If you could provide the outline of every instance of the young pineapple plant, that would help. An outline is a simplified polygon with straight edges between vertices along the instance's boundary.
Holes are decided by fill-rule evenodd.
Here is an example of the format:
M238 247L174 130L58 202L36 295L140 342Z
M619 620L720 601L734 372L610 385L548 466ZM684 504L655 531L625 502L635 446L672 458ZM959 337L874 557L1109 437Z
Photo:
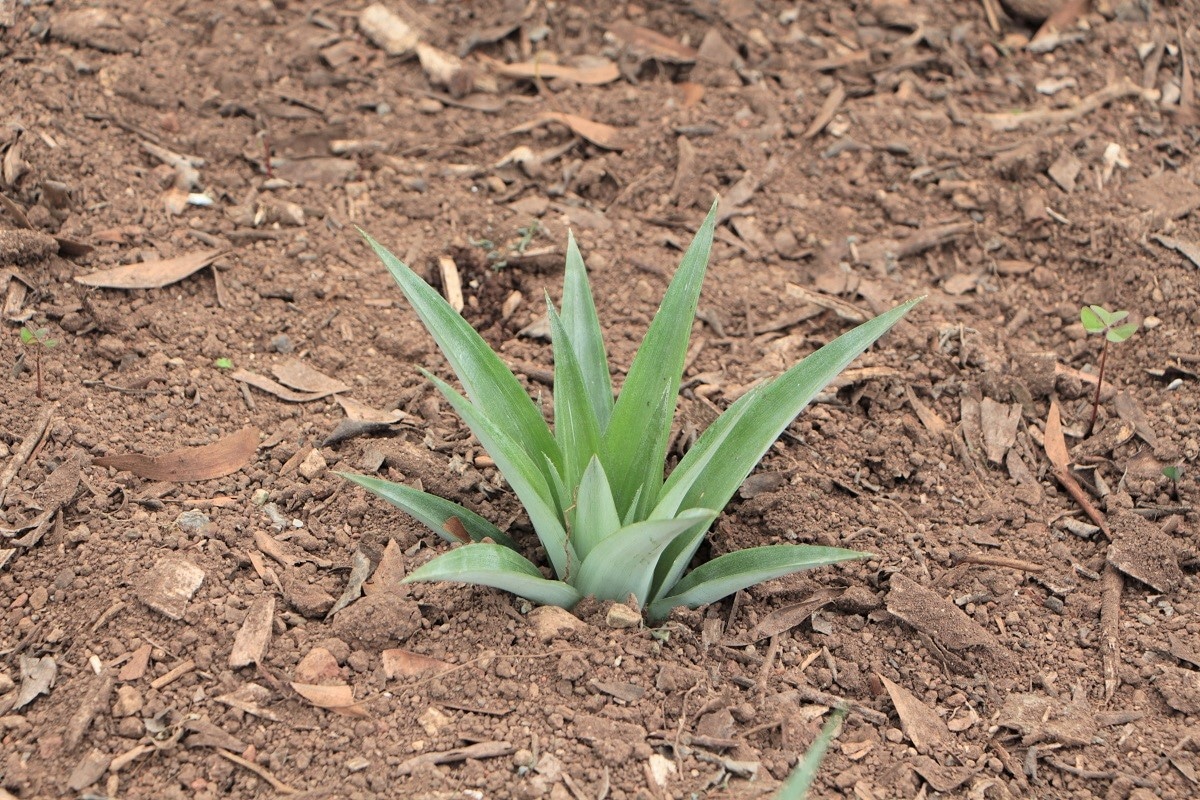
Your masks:
M585 596L622 601L632 596L652 621L661 619L677 606L699 607L756 583L866 555L846 549L805 545L767 545L725 554L689 570L711 524L777 437L820 390L921 300L911 300L837 338L778 377L744 393L701 436L664 481L664 469L688 342L717 222L715 204L686 252L614 401L606 351L583 259L572 236L568 240L561 311L546 297L554 360L553 429L514 375L472 327L437 292L370 236L363 236L389 270L459 378L466 395L426 370L422 370L474 433L525 508L554 576L547 578L504 531L458 503L394 482L346 472L343 476L405 511L455 546L412 572L404 581L454 581L498 587L534 602L571 608Z

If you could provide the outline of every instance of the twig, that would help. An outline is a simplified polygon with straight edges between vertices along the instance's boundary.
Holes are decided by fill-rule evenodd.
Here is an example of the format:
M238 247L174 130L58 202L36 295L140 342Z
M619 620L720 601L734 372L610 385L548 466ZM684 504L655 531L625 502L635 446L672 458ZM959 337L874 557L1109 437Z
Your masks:
M995 131L1010 131L1045 124L1064 124L1078 119L1114 101L1128 97L1139 97L1152 102L1158 99L1162 93L1155 89L1145 89L1135 84L1129 78L1124 78L1120 81L1108 85L1085 97L1074 106L1064 109L1039 109L1014 114L998 113L978 114L977 119L990 124Z
M1102 660L1105 694L1106 700L1111 700L1120 684L1119 669L1120 654L1119 649L1119 626L1120 600L1123 588L1123 575L1113 566L1107 563L1103 574L1101 590L1101 609L1100 613Z
M795 687L800 699L834 708L843 707L859 715L872 724L877 725L883 725L887 723L888 719L887 715L853 700L824 692L800 683L796 680L785 677L784 679Z
M286 794L296 794L299 790L286 784L278 779L263 767L255 763L222 748L216 748L218 754L235 764L254 773L271 785L276 791Z
M50 422L57 407L57 402L44 407L8 464L0 475L0 508L2 508L7 490L19 471L30 457L47 432Z
M1003 556L974 553L966 553L959 551L951 551L950 555L952 562L957 563L972 564L988 566L1004 567L1027 572L1040 572L1046 569L1043 565Z
M1053 758L1047 757L1043 760L1051 766L1066 773L1085 779L1111 781L1119 777L1124 777L1133 785L1141 787L1154 787L1153 783L1146 779L1132 776L1113 770L1098 771L1085 769L1070 765Z

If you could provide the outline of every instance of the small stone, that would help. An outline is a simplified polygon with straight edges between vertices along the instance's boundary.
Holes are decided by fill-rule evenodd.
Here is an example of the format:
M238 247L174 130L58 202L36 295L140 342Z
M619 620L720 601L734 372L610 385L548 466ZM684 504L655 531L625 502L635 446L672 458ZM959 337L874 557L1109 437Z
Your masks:
M119 718L129 717L138 713L144 707L144 699L139 691L133 686L125 685L117 688L117 696L112 709L112 716Z
M284 597L293 608L303 616L310 619L315 619L324 617L332 607L335 601L331 595L319 586L309 583L301 577L289 571L284 576L282 582Z
M1147 330L1152 330L1158 327L1162 324L1162 320L1156 316L1151 315L1144 318L1143 325Z
M251 499L252 504L257 507L262 507L267 503L270 498L270 494L268 490L260 488L253 493Z
M121 718L116 727L116 734L124 738L131 739L137 739L141 737L145 731L145 727L143 721L139 718L135 716Z
M384 649L405 641L420 628L422 617L418 603L391 592L383 592L363 597L338 612L332 622L333 632L353 647L374 650Z
M48 601L48 590L43 586L38 586L30 593L29 602L31 608L36 611L44 608Z
M185 532L192 533L200 533L210 522L210 518L202 512L196 509L192 509L183 512L176 518L175 522L176 526Z
M901 743L904 738L903 732L897 728L889 728L885 734L887 740L892 743Z
M347 761L346 764L347 770L352 773L362 771L366 769L370 766L370 762L368 759L361 757L355 757Z
M544 606L536 608L529 612L527 618L533 626L542 641L548 641L557 637L569 635L572 631L583 630L589 626L566 610L555 606Z
M96 343L96 350L98 355L114 363L119 363L122 359L126 351L125 346L121 340L114 336L110 335L106 335L101 337Z
M289 354L294 352L294 346L290 338L287 334L280 334L272 338L270 345L271 349L282 354Z
M453 722L450 717L435 707L430 706L418 718L418 722L430 737L434 738L443 730Z
M617 629L633 628L639 626L642 621L642 617L640 613L626 605L622 604L614 604L609 609L606 615L606 623L610 628Z
M327 462L319 450L314 449L303 459L298 468L298 473L307 480L312 480L325 472L327 468Z
M68 778L68 787L73 791L78 792L99 780L107 770L112 760L110 756L94 748L82 758Z

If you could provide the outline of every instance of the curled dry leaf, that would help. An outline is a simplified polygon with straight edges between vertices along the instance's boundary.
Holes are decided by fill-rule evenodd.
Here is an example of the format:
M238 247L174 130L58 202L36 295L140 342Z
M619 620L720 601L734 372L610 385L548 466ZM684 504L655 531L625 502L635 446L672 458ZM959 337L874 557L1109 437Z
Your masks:
M101 288L130 289L142 289L161 288L180 281L212 263L226 252L222 250L214 249L180 256L172 258L150 261L103 270L75 277L76 283Z
M354 701L352 688L347 685L335 685L331 686L307 684L290 681L289 685L306 700L314 706L347 716L358 717L368 717L368 712L363 705Z
M382 652L382 660L385 676L389 679L404 677L416 677L428 673L442 672L454 668L454 664L402 649L389 649Z
M95 458L92 463L97 466L110 467L122 471L128 471L140 477L156 481L189 482L219 478L235 473L246 465L256 453L260 436L259 430L254 427L246 427L236 433L208 445L180 449L158 456L149 456L142 454L130 454Z
M407 416L404 412L398 409L380 410L338 393L334 398L345 412L348 419L361 422L392 424L398 423Z
M617 151L625 149L628 145L625 132L612 126L569 113L546 111L538 115L535 119L511 129L510 133L527 131L549 122L558 122L568 127L578 136L602 148Z

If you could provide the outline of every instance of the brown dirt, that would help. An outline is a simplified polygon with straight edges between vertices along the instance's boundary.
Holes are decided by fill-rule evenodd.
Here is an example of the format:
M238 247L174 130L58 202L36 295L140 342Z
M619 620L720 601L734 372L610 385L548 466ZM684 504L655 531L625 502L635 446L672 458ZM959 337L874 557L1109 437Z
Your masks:
M314 797L663 798L764 796L814 738L832 695L856 704L821 771L819 797L1192 797L1200 776L1200 598L1197 594L1200 308L1197 265L1164 242L1200 248L1200 187L1192 78L1200 61L1197 3L1098 2L1079 33L1046 53L1022 48L1033 29L1003 16L993 32L982 2L645 3L411 3L426 42L451 53L478 42L450 89L490 88L482 59L608 56L621 74L607 85L497 79L494 92L450 97L414 60L387 56L358 29L359 3L254 1L0 3L0 182L37 230L95 247L88 256L51 255L46 236L3 231L0 273L5 278L0 473L18 468L0 506L0 787L18 797L245 798L291 787ZM626 366L685 243L716 192L740 202L718 234L681 406L681 428L702 427L711 409L848 328L846 319L811 302L813 293L871 314L918 293L930 298L876 348L789 429L712 531L711 553L782 541L848 544L877 557L769 583L656 628L610 628L604 605L579 608L584 625L568 628L498 591L447 584L374 592L323 621L363 557L374 567L393 540L407 569L445 547L435 536L330 473L366 468L449 495L530 541L526 522L473 441L414 368L446 365L353 229L360 225L436 281L438 257L454 256L465 279L466 315L543 394L549 346L517 334L538 317L543 289L557 294L566 229L573 226L591 270L613 362ZM353 400L406 415L387 431L319 447L345 414L332 397L294 404L240 383L214 361L265 375L292 358L345 383ZM263 433L258 451L234 474L197 482L155 482L91 463L94 457L208 445L251 425ZM1108 354L1110 386L1095 436L1083 440L1099 343L1077 321L1082 303L1129 309L1143 328ZM87 288L74 276L215 248L227 251L210 267L160 289ZM1055 477L1042 445L1051 396L1058 397L1077 475L1114 539L1112 552ZM543 111L572 113L619 128L625 150L603 150L556 123L514 132ZM705 50L696 65L606 35L621 18ZM20 320L60 340L41 357L46 399L35 397L34 356L18 343ZM358 705L330 713L288 683L348 684ZM249 612L248 632L273 633L260 666L230 667L230 655ZM457 666L451 672L396 676L398 648ZM518 146L545 155L568 144L558 157L524 167L500 163ZM817 596L817 611L774 626L773 612ZM1160 470L1182 464L1177 497ZM212 205L178 205L190 190Z

